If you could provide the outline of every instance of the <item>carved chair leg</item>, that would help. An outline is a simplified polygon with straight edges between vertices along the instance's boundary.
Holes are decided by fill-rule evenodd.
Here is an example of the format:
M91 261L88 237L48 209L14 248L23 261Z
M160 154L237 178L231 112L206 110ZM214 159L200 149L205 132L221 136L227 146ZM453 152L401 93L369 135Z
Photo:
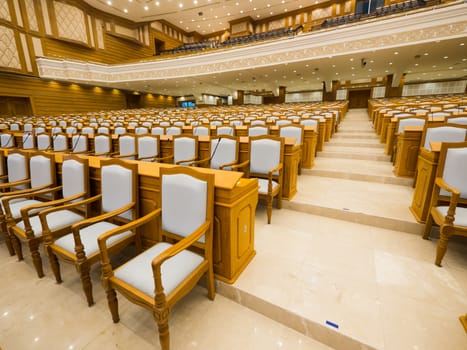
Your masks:
M109 309L111 313L112 317L114 323L118 323L120 319L119 317L118 306L118 301L116 293L114 289L110 287L107 287L106 290L107 301L108 303Z
M90 274L90 267L88 263L80 263L82 264L78 265L78 270L79 270L82 283L83 290L85 294L88 304L89 307L93 305L94 303L92 291L92 286Z
M211 264L206 274L206 278L208 293L208 297L210 300L214 300L215 296L215 285L214 276L213 267Z
M441 262L447 250L448 241L450 237L449 229L444 228L443 225L440 229L440 238L438 242L436 256L435 264L441 267Z
M277 204L276 202L277 209L281 209L282 207L282 193L279 193L277 196Z
M60 267L58 259L50 247L47 247L46 249L48 254L49 260L50 265L55 277L57 284L63 283L62 282L61 274L60 270Z
M22 247L21 243L18 238L14 235L10 235L10 240L11 238L12 245L18 258L18 261L22 261L24 259L22 251Z
M269 224L271 223L272 211L272 203L273 199L272 197L268 197L267 200L267 215L268 219L267 223Z
M41 256L39 250L39 246L40 242L37 240L31 240L27 243L29 243L29 249L30 249L33 262L38 276L40 278L44 277L43 267L42 262Z
M3 232L5 242L10 255L10 256L14 256L15 255L15 251L13 246L12 243L11 238L9 234L5 232Z
M424 239L428 240L430 236L433 223L433 219L431 213L429 213L428 218L427 218L425 226L423 235L423 239Z
M170 338L168 321L169 311L168 309L165 309L161 310L156 310L154 313L154 317L157 323L161 348L163 350L170 350Z

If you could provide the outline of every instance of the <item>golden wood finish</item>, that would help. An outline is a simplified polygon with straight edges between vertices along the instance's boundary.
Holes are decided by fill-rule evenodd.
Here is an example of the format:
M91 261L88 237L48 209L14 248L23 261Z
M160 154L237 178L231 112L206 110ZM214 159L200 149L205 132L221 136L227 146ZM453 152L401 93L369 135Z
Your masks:
M184 237L174 233L164 230L159 220L158 231L163 241L177 242L152 259L152 278L154 295L148 295L114 275L110 261L107 244L107 240L111 237L149 222L153 218L160 215L164 208L154 210L142 218L114 230L108 232L99 237L99 246L101 251L103 271L103 284L106 291L110 310L115 323L119 321L117 300L115 290L119 291L131 301L153 312L155 320L158 326L160 343L163 350L170 350L170 341L168 320L170 309L197 284L198 280L206 273L207 279L208 297L213 300L215 296L215 290L212 259L212 246L214 207L214 174L196 172L194 168L186 167L160 168L160 178L176 174L185 174L207 183L206 214L206 220L198 229ZM180 282L170 294L166 294L162 281L161 264L190 247L196 251L203 259L199 266L194 269L184 280ZM205 240L202 244L199 239L204 236ZM164 189L160 188L160 198ZM132 259L126 264L133 264Z
M394 175L402 177L413 177L416 172L418 157L423 129L423 126L409 126L405 128L404 132L397 137L397 149L395 157L394 170Z
M445 168L448 150L458 148L467 149L467 142L456 142L454 143L442 143L439 152L440 156L433 188L430 205L431 209L429 212L425 227L423 238L428 239L431 233L432 225L435 224L439 226L440 230L440 237L438 241L435 263L437 266L441 266L441 262L447 250L448 242L451 236L457 235L462 236L467 236L467 226L456 225L455 219L456 213L456 209L467 204L467 199L461 197L461 193L462 189L455 188L448 184L443 175L447 172ZM443 212L436 207L441 206L448 206L447 212L445 216ZM460 168L464 167L467 158L467 154L464 154L465 157L462 161ZM441 189L448 193L446 196L441 193Z
M467 314L460 316L459 319L464 328L464 329L467 333Z

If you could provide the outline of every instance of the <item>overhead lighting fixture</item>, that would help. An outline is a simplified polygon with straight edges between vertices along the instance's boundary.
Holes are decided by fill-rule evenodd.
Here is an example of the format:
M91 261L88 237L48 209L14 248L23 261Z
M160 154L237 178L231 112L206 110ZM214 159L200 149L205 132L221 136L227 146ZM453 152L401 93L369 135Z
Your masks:
M107 3L110 7L112 5L112 1L108 0Z
M147 12L149 8L146 4L144 7L145 12L146 10Z

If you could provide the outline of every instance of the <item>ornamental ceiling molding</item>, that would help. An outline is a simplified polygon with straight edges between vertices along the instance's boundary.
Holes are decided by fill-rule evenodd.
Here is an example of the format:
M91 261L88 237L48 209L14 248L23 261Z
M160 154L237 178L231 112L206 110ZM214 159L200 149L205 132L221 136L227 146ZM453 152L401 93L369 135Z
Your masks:
M132 81L143 81L195 76L276 65L288 62L306 61L334 56L352 54L371 50L405 46L445 39L465 37L467 33L467 5L462 3L457 5L428 11L422 11L389 19L370 21L326 30L298 35L292 39L285 39L259 44L198 55L139 62L140 63L110 65L71 60L41 58L37 58L40 77L54 79L104 83L108 84Z

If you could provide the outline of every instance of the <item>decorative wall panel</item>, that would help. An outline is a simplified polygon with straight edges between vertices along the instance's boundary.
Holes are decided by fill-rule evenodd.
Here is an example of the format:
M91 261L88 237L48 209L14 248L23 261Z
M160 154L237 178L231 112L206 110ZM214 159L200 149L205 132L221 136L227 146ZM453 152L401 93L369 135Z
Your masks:
M287 93L285 97L285 101L286 103L297 102L319 102L323 100L323 92L321 91L311 91L313 92Z
M372 94L371 98L383 98L385 97L386 87L384 86L380 86L378 87L374 87L372 90Z
M10 11L9 10L8 1L4 0L1 0L0 3L0 18L9 21L11 21Z
M104 39L104 33L103 26L104 28L104 23L102 20L98 19L96 19L96 24L97 42L97 46L99 49L103 49L105 48Z
M242 23L238 23L231 25L231 30L232 34L241 33L247 31L247 22L240 22Z
M344 9L345 13L350 13L351 11L352 2L350 1L346 1L344 7L345 5Z
M26 65L26 67L28 72L32 72L33 71L32 67L31 60L28 47L26 36L24 33L20 33L20 38L22 47L24 54L24 58Z
M330 6L326 8L322 8L314 10L313 9L312 16L312 20L315 20L327 17L330 17L332 14L332 7Z
M41 7L43 15L43 19L45 27L46 34L51 35L52 35L52 31L51 27L49 14L46 0L41 0Z
M20 6L18 2L18 0L14 0L13 3L16 15L17 23L18 25L22 27L24 26L23 21L21 14L21 11Z
M340 89L336 91L336 100L346 100L347 98L347 89Z
M277 29L284 28L285 24L285 20L284 18L269 22L269 31Z
M92 19L90 15L87 15L88 26L90 34L90 38L91 46L94 47L95 47L94 36L92 21Z
M41 39L37 37L32 37L33 47L34 51L34 55L37 56L41 57L44 56L43 51Z
M139 39L138 30L125 27L119 25L115 25L114 29L116 34L122 35L139 41Z
M14 32L12 29L2 26L0 26L0 47L4 47L2 56L0 54L0 66L4 67L17 69L21 69L21 62L19 57L18 50L16 43Z
M58 35L62 38L69 39L85 43L88 43L86 31L86 27L85 16L83 11L73 6L63 3L56 1L54 3L56 22L57 20Z
M29 29L35 31L39 31L39 30L36 13L33 0L24 0L25 2L26 11L27 15L27 20L29 25Z
M416 84L404 85L403 89L402 96L433 95L440 94L449 94L464 93L466 88L467 80L460 81L436 82Z

